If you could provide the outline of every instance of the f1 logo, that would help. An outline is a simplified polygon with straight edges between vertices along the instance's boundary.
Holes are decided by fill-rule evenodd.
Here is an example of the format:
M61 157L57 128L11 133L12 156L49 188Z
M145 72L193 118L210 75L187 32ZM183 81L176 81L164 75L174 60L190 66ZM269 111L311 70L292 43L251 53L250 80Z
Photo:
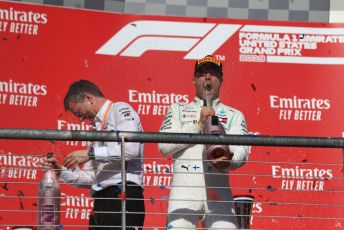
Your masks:
M185 59L199 59L209 54L212 54L221 46L239 29L241 25L233 24L200 23L184 22L158 21L134 21L125 26L101 47L96 52L96 54L106 55L139 57L145 52L150 50L163 51L183 51L188 52L184 58Z

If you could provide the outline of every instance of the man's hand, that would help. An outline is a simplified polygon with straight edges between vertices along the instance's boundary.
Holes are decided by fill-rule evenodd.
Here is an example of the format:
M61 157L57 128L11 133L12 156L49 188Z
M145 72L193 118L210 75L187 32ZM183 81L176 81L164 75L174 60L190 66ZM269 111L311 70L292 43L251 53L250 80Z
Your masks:
M42 158L44 159L43 160L42 167L45 173L48 170L53 168L54 169L57 176L59 176L61 173L62 167L60 163L54 156L52 157L47 158L46 156Z
M218 169L218 170L222 170L223 171L228 169L231 163L229 158L227 157L229 156L221 156L221 157L211 160L212 165Z
M211 107L203 107L201 110L200 114L200 118L198 122L198 123L199 126L202 130L206 121L209 116L214 116L215 114L215 112L213 108Z
M209 147L214 149L210 152L213 153L207 156L207 157L210 162L213 166L219 170L223 171L227 170L230 166L231 165L231 161L234 155L227 146L216 146L213 145Z
M87 150L78 150L73 152L72 152L67 155L66 156L64 160L64 165L66 168L74 170L77 165L82 164L88 161L89 161L89 156L88 158Z

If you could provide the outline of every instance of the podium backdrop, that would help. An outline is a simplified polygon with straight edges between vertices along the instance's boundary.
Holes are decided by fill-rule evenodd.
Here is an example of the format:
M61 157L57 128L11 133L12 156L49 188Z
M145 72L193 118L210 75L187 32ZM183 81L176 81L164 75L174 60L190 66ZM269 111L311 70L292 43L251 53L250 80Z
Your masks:
M96 82L107 97L115 101L129 102L139 114L145 131L157 132L169 105L176 102L185 103L192 101L195 95L192 79L195 60L209 54L214 55L223 62L224 80L220 97L223 102L239 109L245 114L249 130L256 135L341 137L344 132L344 96L344 24L276 22L199 18L124 15L0 1L0 127L69 130L89 130L89 124L81 123L63 108L63 99L68 87L73 81L83 78ZM343 213L344 209L343 156L341 149L296 148L276 147L252 147L249 162L243 167L229 173L233 194L247 194L255 197L251 228L264 229L317 229L340 229L344 227ZM0 225L5 226L36 224L37 195L38 185L42 173L39 169L41 162L40 155L52 151L61 157L73 150L87 147L87 143L79 141L2 141L0 143ZM164 229L173 162L158 152L157 144L145 144L144 178L146 205L146 227ZM86 225L93 203L88 190L75 188L69 185L62 185L61 222L66 230L75 225Z

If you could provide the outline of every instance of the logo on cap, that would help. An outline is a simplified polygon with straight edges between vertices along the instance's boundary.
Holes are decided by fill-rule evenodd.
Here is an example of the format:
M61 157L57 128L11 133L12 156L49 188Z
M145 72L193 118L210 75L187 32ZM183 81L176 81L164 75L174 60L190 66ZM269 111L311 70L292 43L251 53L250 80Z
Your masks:
M215 64L219 66L220 68L221 66L221 65L220 61L215 58L212 56L207 56L197 61L197 66L198 66L204 63L210 62Z
M222 63L217 59L213 56L212 55L208 55L203 58L196 61L195 66L195 75L197 71L203 71L201 70L203 66L210 64L210 65L214 65L214 67L218 69L220 77L221 75L222 77Z

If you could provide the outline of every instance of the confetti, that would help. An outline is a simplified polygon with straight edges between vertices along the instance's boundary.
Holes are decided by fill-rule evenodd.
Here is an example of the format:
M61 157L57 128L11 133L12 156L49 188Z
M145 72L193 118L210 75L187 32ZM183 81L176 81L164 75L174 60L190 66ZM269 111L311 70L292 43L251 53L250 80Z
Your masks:
M275 189L270 185L268 185L267 188L267 190L271 191L275 191Z
M122 192L117 196L122 200L126 200L126 194Z
M22 201L22 197L25 196L23 192L20 190L19 190L17 195L19 196L18 200L19 198L20 209L23 210L24 210L24 206Z
M4 182L4 185L0 186L7 191L9 190L7 181L5 184Z
M21 202L21 198L19 202L20 208L22 210L24 210L24 206L22 200Z
M23 192L20 190L19 189L18 195L21 196L25 196Z
M165 189L167 187L163 185L162 186L161 184L160 189Z
M151 204L155 204L155 198L151 197L150 200Z

